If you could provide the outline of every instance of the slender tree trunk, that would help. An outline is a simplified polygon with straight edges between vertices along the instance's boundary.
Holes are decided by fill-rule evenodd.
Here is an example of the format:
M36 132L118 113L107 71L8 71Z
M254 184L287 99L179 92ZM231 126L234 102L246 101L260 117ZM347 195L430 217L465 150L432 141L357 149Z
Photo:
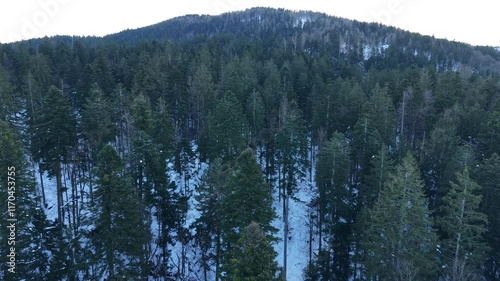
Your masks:
M220 279L220 264L221 246L221 233L220 229L217 229L216 238L216 254L215 261L216 265L215 272L215 281L219 281Z
M43 206L45 207L47 206L46 201L44 186L43 179L43 173L40 167L38 166L40 180L42 196Z
M283 260L284 258L283 265L283 281L287 281L287 253L289 229L288 222L288 209L289 197L287 193L288 192L285 192L284 205L285 205L284 212L284 255Z
M76 197L77 197L77 192L76 188L77 188L74 167L72 167L71 174L72 195L72 207L73 223L75 236L77 236L78 232L78 225L76 221L77 221L77 215L78 201Z
M59 223L64 226L64 215L62 207L63 205L62 187L61 170L61 165L60 163L56 163L56 180L57 198L58 218Z
M313 215L311 210L309 210L309 252L308 256L309 258L308 265L309 263L309 268L312 268L313 254L312 256L313 250L313 234L314 220Z

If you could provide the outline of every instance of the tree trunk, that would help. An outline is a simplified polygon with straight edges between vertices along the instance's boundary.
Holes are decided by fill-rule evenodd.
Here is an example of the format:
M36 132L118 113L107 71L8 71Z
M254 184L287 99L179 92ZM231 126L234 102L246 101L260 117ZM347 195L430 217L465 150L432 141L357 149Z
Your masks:
M217 229L216 238L216 255L215 260L216 264L215 273L215 281L219 281L220 275L220 263L221 245L221 236L220 229Z
M285 206L284 211L284 255L283 260L284 258L283 265L284 263L283 270L283 281L287 281L287 256L288 236L288 230L289 232L288 223L288 209L289 197L287 193L288 192L285 192L284 205Z
M62 186L62 182L61 175L62 177L61 170L61 165L60 163L56 163L56 179L57 199L58 219L59 223L64 226L64 215L62 207L63 205Z
M43 173L40 167L38 167L39 171L40 180L42 196L43 206L45 207L47 206L46 201L44 186L43 179Z

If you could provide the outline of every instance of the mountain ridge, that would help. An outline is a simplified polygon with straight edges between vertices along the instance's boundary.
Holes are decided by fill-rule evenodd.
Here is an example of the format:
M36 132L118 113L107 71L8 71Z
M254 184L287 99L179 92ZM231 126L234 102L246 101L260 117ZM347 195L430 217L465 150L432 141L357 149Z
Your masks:
M259 7L217 15L198 15L192 14L177 17L144 27L133 29L128 29L101 37L91 37L59 36L27 40L11 44L24 44L36 46L45 41L54 42L61 41L70 45L76 40L90 45L127 44L156 41L186 42L225 35L230 37L273 42L298 50L314 53L333 52L335 56L346 55L369 66L382 64L379 59L405 56L405 63L421 65L428 63L434 64L438 70L442 68L465 71L470 73L488 71L500 72L500 47L476 46L467 43L451 41L376 23L362 22L328 15L324 13L308 11L295 11ZM388 46L381 50L381 46Z

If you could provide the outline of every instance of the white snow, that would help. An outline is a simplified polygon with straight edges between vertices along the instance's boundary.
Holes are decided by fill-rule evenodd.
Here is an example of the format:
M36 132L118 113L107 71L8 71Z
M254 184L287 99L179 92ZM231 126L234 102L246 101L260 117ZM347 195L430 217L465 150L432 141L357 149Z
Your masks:
M293 23L293 27L297 27L300 26L300 28L303 28L306 22L310 22L311 20L311 18L307 16L301 16Z
M303 280L303 272L309 260L309 209L307 205L314 196L316 189L314 183L309 180L314 180L315 170L315 164L311 163L313 168L311 174L307 171L306 176L300 180L297 190L289 202L289 221L288 260L287 280ZM167 161L167 174L171 182L175 182L178 192L189 197L188 202L189 207L182 226L190 232L191 238L197 234L191 227L200 214L196 208L197 203L196 199L197 189L203 175L208 168L208 164L200 161L200 156L197 150L197 145L193 142L191 146L195 154L186 170L180 173L174 172L172 160ZM175 239L174 245L168 245L172 252L170 264L174 269L180 269L182 253L184 252L186 267L182 280L202 280L203 270L198 262L199 252L196 248L192 239L183 247L179 239ZM49 178L45 171L43 178L47 207L43 207L48 219L54 221L57 217L57 198L55 178ZM282 217L282 202L278 202L276 193L274 204L278 218L271 223L278 229L277 237L282 240L273 245L278 255L276 260L279 266L283 266L283 231L284 225ZM150 222L152 237L151 245L153 250L157 248L157 239L159 225L155 214L156 210L152 207ZM37 194L41 195L40 179L37 165L35 165L34 172L37 183ZM86 203L79 214L87 219L92 215ZM65 186L70 187L70 181L67 177L68 174L66 170L62 181ZM84 183L83 188L85 194L89 194L89 186ZM209 274L209 278L213 278L213 269ZM88 241L81 240L82 244L88 245ZM312 249L317 250L317 240ZM92 230L92 224L85 229ZM175 238L176 230L171 231ZM68 202L65 195L64 200ZM263 153L262 149L257 150ZM88 198L84 198L85 203Z
M367 45L364 45L363 50L363 56L364 60L368 60L372 55L372 50L370 45L369 44L365 44Z
M306 171L305 175L299 182L297 189L289 200L289 208L288 215L289 227L287 251L287 280L304 280L303 275L305 269L309 261L309 219L310 209L307 205L312 200L315 195L316 189L314 181L315 175L315 164L313 160L311 172ZM278 255L276 261L281 268L284 264L284 221L282 216L283 212L283 202L278 200L277 187L275 189L273 207L276 209L277 217L272 224L278 230L277 237L281 240L273 246ZM312 248L314 252L317 252L317 237L313 234ZM311 152L310 150L308 159L311 159ZM312 150L316 153L316 147Z
M369 44L365 44L364 46L363 44L363 56L364 60L367 60L373 56L378 56L382 55L385 50L391 45L387 44L379 44L375 46L373 46Z

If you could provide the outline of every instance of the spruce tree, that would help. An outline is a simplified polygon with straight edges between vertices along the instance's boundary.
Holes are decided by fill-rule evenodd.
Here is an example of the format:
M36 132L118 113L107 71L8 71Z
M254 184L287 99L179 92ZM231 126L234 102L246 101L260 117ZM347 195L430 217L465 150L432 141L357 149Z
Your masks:
M47 274L50 269L49 254L51 250L47 242L49 234L46 230L47 222L45 214L39 206L36 194L34 179L29 171L28 164L23 155L22 144L12 125L4 120L0 120L0 199L2 203L2 213L6 214L0 222L0 252L1 256L0 279L5 280L32 280L38 278L47 278ZM10 248L14 248L15 262L10 264L12 253ZM10 234L14 229L15 237ZM8 227L15 224L15 229ZM13 266L12 271L8 271Z
M0 119L5 120L14 121L14 114L19 110L20 106L15 94L14 89L10 81L9 73L0 66L0 100L2 101L0 105Z
M483 236L487 229L487 216L479 210L481 199L481 186L471 179L467 166L463 171L457 175L457 180L451 183L451 189L443 199L443 204L441 207L441 216L437 218L437 222L441 235L442 245L441 249L442 259L445 263L445 270L444 275L454 281L463 280L468 275L474 275L479 276L481 267L483 263L484 256L488 249Z
M238 281L248 280L249 281L268 281L277 280L278 266L275 260L277 255L261 227L255 222L251 222L244 230L241 235L241 237L230 253L231 259L229 263L226 267L227 273L225 280Z
M95 227L88 234L95 248L95 256L100 269L97 271L111 279L118 278L134 279L146 276L150 272L144 272L140 264L143 253L143 246L147 238L143 233L146 226L143 215L142 202L138 201L135 193L126 178L123 162L112 146L107 145L98 153L97 178L97 185L95 195L95 201L93 206Z
M495 153L489 158L484 160L478 169L477 176L478 181L480 180L482 187L481 193L482 199L480 206L480 211L487 215L488 222L487 231L484 236L490 248L485 263L486 268L485 273L486 278L493 279L499 277L500 273L500 212L498 212L498 202L500 202L500 182L499 178L500 172L500 157Z
M428 202L424 195L424 187L416 161L409 153L380 191L379 196L373 207L369 209L365 218L362 246L365 258L364 264L367 278L373 280L423 280L432 276L435 269L435 239L432 230L432 223L428 206Z
M319 248L320 252L324 250L322 260L329 260L331 264L323 266L324 275L321 278L335 278L346 279L349 273L350 232L354 216L353 208L354 210L352 191L350 184L351 152L349 144L346 139L342 134L335 132L331 140L326 143L320 151L318 155L316 182L318 189L318 194L313 203L318 213Z
M71 108L66 98L61 91L54 86L51 86L44 100L44 108L40 117L34 125L32 135L32 147L33 157L35 161L40 161L42 170L48 171L49 175L56 178L58 218L59 223L63 224L63 203L62 164L69 163L73 148L76 143L76 122Z
M271 236L276 230L271 226L271 222L275 217L275 213L272 207L272 198L262 176L262 172L256 161L253 151L249 147L238 156L234 170L234 175L231 177L227 192L226 201L224 208L224 227L228 237L227 243L235 243L239 235L247 225L254 221L258 223L266 234Z
M203 270L205 280L208 280L208 272L211 266L215 266L215 278L219 281L221 270L221 263L223 255L222 240L222 228L225 221L224 216L224 206L227 201L226 197L230 176L230 171L226 164L218 158L212 162L207 172L202 177L201 184L197 187L198 194L196 198L198 202L197 209L200 213L200 217L195 221L194 226L197 234L195 240L201 251L201 258L200 262Z
M369 172L364 179L360 192L360 197L359 202L362 207L371 207L378 197L379 192L388 181L389 180L389 176L394 170L394 162L391 157L386 147L382 146L377 155L373 156L370 162L370 168Z
M97 154L103 146L114 138L116 129L113 123L113 112L110 100L105 97L101 89L95 84L93 84L91 90L89 98L86 100L82 114L82 118L81 122L82 126L82 132L87 141L89 142L91 150L94 154ZM93 155L94 160L96 155Z
M209 153L209 158L212 159L219 157L225 160L235 160L236 158L245 146L248 133L248 126L244 116L242 113L242 106L231 92L226 92L224 97L219 102L209 117L209 142L210 146Z

